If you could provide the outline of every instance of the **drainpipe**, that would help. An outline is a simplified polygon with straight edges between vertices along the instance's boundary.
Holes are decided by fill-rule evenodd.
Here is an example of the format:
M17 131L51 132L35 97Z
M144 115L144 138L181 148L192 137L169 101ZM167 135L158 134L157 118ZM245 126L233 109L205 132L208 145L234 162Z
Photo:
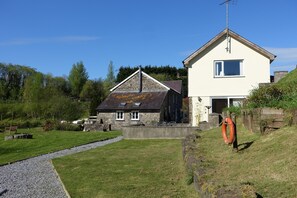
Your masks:
M139 66L139 90L138 90L140 94L142 91L142 73L141 66Z

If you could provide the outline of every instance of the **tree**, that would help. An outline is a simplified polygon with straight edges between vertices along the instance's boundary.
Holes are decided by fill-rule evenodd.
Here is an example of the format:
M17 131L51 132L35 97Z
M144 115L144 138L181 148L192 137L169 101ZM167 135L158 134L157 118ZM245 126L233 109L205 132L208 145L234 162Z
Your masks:
M41 101L43 96L44 98L43 91L43 74L39 73L37 73L27 78L25 81L24 89L23 94L23 99L25 103L25 110L31 117L35 118L39 116L41 111Z
M116 77L115 79L114 70L113 62L111 60L108 67L108 71L106 81L111 84L115 83Z
M155 74L157 73L152 73L148 75L150 75L150 76L159 81L165 81L174 80L171 78L172 77L166 74L162 73Z
M82 115L84 110L81 103L77 101L72 100L69 98L63 95L56 95L55 97L51 97L47 102L48 106L46 111L48 115L46 115L48 119L49 118L59 120L65 120L69 121L81 118Z
M109 92L110 89L114 86L115 86L116 79L114 75L113 63L111 60L108 67L108 71L106 79L104 81L104 90L105 96L107 96Z
M122 81L133 73L140 68L134 67L135 68L121 66L119 69L119 71L117 75L116 82L118 83Z
M22 87L23 89L25 79L30 76L37 72L33 69L29 67L24 66L1 63L0 64L0 99L3 100L17 100L21 99L22 93Z
M88 74L84 66L82 61L80 61L73 65L73 66L70 72L68 79L70 84L71 92L71 93L73 96L78 98L82 89L84 85L88 79Z
M90 102L89 109L89 115L96 115L96 109L98 105L102 102L105 97L105 95L103 83L101 79L97 80L89 80L86 82L80 95L81 99L86 101Z
M62 94L69 96L70 94L70 86L68 81L66 77L53 77L52 75L48 74L45 77L45 82L47 89L48 87L53 88L60 92Z

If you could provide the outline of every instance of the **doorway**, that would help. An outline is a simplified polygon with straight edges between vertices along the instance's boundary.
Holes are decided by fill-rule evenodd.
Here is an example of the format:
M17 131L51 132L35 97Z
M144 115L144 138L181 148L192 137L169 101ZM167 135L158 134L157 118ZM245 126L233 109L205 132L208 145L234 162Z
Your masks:
M227 98L225 99L212 99L212 111L213 113L217 113L221 114L222 113L224 108L228 107L228 100Z

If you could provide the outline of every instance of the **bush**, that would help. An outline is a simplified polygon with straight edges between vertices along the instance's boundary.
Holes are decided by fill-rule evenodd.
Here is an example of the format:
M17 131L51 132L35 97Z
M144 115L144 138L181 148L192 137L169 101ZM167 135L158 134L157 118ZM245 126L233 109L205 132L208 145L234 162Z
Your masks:
M9 126L18 126L18 128L30 128L39 127L43 125L43 121L41 120L36 119L33 119L29 120L4 120L0 121L0 128L3 128Z
M268 86L263 86L253 90L252 91L248 99L246 104L248 108L271 107L277 107L279 103L279 101L283 99L284 95L283 91L277 86L275 85L266 85Z
M232 107L224 108L223 111L225 112L229 111L231 115L233 113L237 116L239 116L241 113L241 107L230 106Z
M83 129L81 125L66 123L57 123L54 125L54 129L56 130L67 131L82 131L82 129Z

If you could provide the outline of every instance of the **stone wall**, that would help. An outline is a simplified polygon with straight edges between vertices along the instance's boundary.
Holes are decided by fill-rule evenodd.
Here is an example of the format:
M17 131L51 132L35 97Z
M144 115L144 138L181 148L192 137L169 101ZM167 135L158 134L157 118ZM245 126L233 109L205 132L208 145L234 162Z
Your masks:
M208 115L208 122L200 122L199 125L199 129L203 130L201 131L209 130L214 128L219 127L220 121L220 115L216 113L212 113Z
M132 127L130 126L128 127L123 127L122 129L124 138L127 139L163 139L180 138L184 138L188 135L193 133L199 129L195 127L181 126L143 126L135 127L137 126Z
M292 121L293 117L293 115L290 119L289 115L292 114L281 109L267 108L256 108L258 109L248 110L243 110L242 113L242 120L245 127L249 130L256 133L264 133L281 128L282 127L289 124L290 120L291 119Z
M192 97L189 97L189 109L188 120L189 118L188 122L192 125L193 125L193 116L192 118L193 114L193 103L192 99L193 101Z
M163 86L145 75L142 75L142 90L143 92L162 91L167 91L167 89ZM135 75L127 81L118 87L114 92L122 92L139 91L139 74Z
M138 125L150 125L158 123L162 121L160 118L160 113L158 112L139 112L139 120L131 120L130 113L131 112L124 112L124 120L116 120L116 114L115 112L112 112L108 113L98 113L97 116L97 122L103 124L111 124L112 129L122 129L123 126Z
M247 184L228 185L220 186L215 183L216 182L211 180L206 176L208 170L207 168L209 165L206 159L201 155L198 155L198 153L201 153L199 145L199 141L203 141L199 135L193 134L187 136L182 142L182 149L183 159L185 163L187 174L188 172L187 183L189 184L194 183L195 190L197 191L200 196L198 197L209 198L213 197L226 198L233 198L250 197L248 198L257 197L262 197L256 193L255 188L251 185L247 183Z

